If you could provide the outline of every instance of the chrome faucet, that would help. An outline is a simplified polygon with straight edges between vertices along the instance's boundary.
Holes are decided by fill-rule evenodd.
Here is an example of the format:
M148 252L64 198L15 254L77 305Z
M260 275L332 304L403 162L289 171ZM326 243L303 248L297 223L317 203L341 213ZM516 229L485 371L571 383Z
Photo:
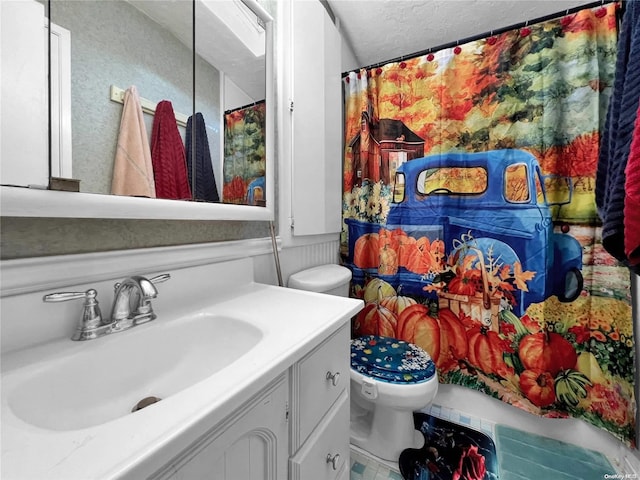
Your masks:
M156 297L158 293L153 283L165 281L170 278L168 274L155 277L150 280L142 276L132 276L127 278L121 282L115 284L115 292L111 317L111 323L114 330L120 330L128 328L136 324L141 324L153 320L156 316L152 309L151 300Z
M87 340L122 331L143 323L153 320L156 316L152 309L151 300L156 297L158 293L154 284L163 282L171 278L169 274L164 274L148 279L142 276L134 276L128 277L121 282L114 284L115 292L111 316L108 320L103 319L99 307L96 290L90 289L85 292L61 292L44 295L43 302L58 302L84 298L85 300L83 312L71 340Z

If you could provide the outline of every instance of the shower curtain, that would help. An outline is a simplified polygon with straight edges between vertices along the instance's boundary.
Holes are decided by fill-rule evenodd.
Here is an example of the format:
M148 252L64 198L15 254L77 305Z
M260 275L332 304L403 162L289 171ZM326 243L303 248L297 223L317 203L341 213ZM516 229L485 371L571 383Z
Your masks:
M223 193L223 202L259 206L264 206L266 198L265 185L266 160L265 153L265 102L261 101L251 105L225 112L223 174L224 178Z
M609 432L628 445L635 445L634 350L629 272L603 249L594 195L598 143L613 82L617 39L616 4L608 4L379 67L352 72L345 77L345 134L342 257L353 273L352 296L363 298L366 306L353 322L353 336L373 334L414 342L429 352L438 367L440 381L470 387L542 417L578 417Z

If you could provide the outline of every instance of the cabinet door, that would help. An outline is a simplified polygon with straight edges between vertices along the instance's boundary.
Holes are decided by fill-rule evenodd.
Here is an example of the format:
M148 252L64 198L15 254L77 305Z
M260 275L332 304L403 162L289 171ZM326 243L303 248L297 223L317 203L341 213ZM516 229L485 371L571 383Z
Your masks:
M344 471L349 469L350 465L349 434L349 401L347 392L343 391L340 397L296 455L290 459L290 480L337 480L344 478Z
M286 407L288 395L288 382L284 376L278 386L266 394L260 396L246 408L238 412L236 418L230 419L218 428L206 439L191 449L175 467L177 471L171 480L285 480L287 476L288 439L287 432Z
M341 36L320 1L292 1L292 67L293 71L292 152L292 200L293 234L297 236L336 233L341 230L342 182L342 133Z

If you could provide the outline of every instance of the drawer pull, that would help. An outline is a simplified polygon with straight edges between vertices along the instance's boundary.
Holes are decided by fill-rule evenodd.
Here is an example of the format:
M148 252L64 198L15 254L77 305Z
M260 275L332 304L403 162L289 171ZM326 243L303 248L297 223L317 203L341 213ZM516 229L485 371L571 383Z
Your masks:
M339 372L333 373L332 374L329 370L326 374L326 380L328 381L330 380L333 386L337 386L339 382L340 374Z
M326 461L326 463L331 463L332 465L333 470L337 470L340 456L339 454L336 454L332 456L331 454L327 454Z

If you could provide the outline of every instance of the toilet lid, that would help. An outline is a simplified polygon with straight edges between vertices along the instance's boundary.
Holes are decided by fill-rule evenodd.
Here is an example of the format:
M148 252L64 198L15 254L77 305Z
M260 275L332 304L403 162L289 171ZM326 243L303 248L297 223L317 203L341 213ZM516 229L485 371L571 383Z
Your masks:
M391 383L417 383L424 382L432 378L436 372L436 367L428 353L418 346L411 343L393 338L370 335L351 340L351 368L364 375L383 381Z

